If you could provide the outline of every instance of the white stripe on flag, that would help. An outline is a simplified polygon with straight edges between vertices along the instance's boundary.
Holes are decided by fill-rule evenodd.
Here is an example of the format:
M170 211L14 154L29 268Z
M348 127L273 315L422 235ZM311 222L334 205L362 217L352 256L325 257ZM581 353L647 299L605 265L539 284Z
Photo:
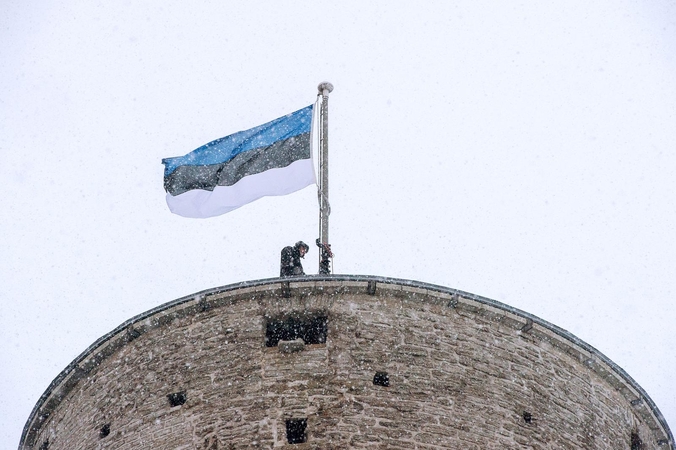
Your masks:
M166 201L171 212L184 217L195 218L206 218L224 214L265 196L275 196L286 195L301 189L316 182L312 159L302 159L294 162L283 168L276 168L260 173L244 177L232 186L217 186L213 191L201 190L192 190L176 196L167 194Z

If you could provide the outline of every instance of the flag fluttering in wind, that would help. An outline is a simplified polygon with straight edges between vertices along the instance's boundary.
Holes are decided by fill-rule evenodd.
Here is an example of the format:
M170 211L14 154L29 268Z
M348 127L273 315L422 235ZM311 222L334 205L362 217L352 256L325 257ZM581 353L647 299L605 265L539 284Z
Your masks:
M313 104L302 109L257 127L215 140L181 157L166 158L161 161L165 165L164 178L167 204L172 212L185 217L206 218L224 214L265 196L277 196L292 193L316 182L312 158L311 139Z

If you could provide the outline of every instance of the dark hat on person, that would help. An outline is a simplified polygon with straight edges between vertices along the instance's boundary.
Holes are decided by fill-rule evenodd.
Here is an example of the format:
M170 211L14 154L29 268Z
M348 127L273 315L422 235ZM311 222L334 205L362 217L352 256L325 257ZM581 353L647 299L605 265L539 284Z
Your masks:
M303 241L300 241L296 242L294 247L297 249L304 247L306 252L309 252L309 246L305 243Z

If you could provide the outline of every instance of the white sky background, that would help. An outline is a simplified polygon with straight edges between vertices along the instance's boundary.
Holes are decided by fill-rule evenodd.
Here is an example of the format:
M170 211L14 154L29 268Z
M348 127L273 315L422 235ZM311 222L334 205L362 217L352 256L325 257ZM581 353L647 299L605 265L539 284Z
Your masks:
M619 364L650 394L672 427L676 427L676 347L674 294L676 290L676 4L672 1L454 2L372 2L335 5L316 2L113 2L4 1L0 7L0 209L2 216L0 239L0 386L0 439L4 448L15 448L30 411L51 381L89 345L127 319L170 300L211 287L277 275L280 249L300 239L310 243L318 236L316 191L311 187L290 196L263 199L224 216L202 221L171 215L164 201L161 158L183 155L213 139L261 124L314 102L318 83L327 79L336 86L330 98L331 237L336 273L381 275L430 282L489 297L534 314L575 334ZM306 272L317 273L315 246L305 262Z

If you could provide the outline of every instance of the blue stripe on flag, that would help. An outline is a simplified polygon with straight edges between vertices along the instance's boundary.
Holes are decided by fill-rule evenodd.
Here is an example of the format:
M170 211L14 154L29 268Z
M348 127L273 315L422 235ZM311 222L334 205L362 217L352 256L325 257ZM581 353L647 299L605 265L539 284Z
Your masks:
M309 132L311 127L313 105L304 108L292 113L251 129L243 131L212 141L181 157L166 158L161 161L165 166L165 177L171 174L177 167L190 165L194 166L218 164L226 162L241 153L251 150L271 145L275 142Z

